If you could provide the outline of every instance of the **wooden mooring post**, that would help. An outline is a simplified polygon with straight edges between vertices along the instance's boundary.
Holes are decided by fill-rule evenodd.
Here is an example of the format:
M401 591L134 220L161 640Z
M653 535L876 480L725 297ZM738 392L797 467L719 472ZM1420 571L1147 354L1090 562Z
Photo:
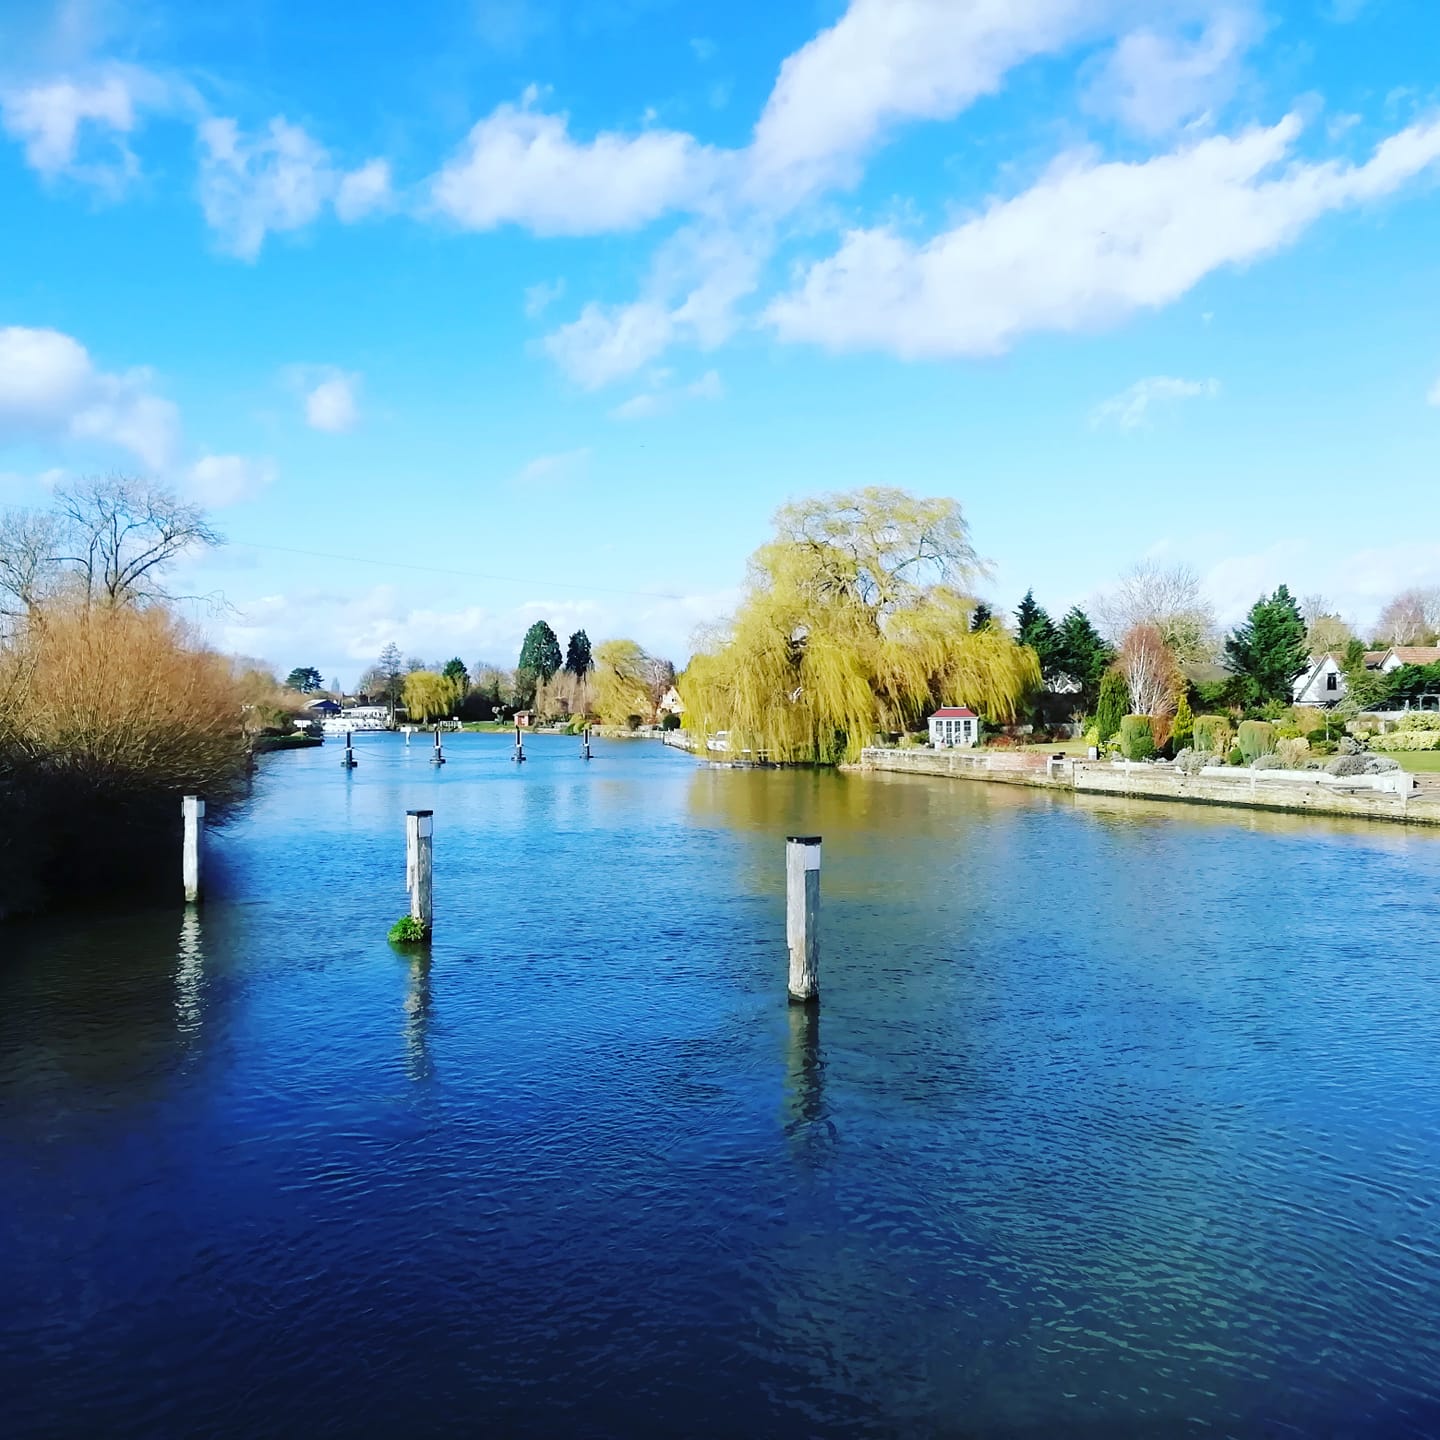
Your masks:
M351 732L347 732L345 753L342 762L343 768L350 770L356 767L358 763L355 758L353 747L353 736Z
M434 748L431 763L436 766L444 765L445 761L442 744L440 728L437 724L434 730Z
M789 836L786 843L786 873L787 895L786 924L789 964L788 994L791 1003L810 1004L818 1002L818 920L820 889L821 836Z
M583 738L582 757L587 761L593 759L592 755L590 738L591 734L591 727L587 724L583 733Z
M202 889L203 821L205 813L205 802L197 796L185 796L182 800L183 830L182 875L186 903L194 904L200 900Z
M515 728L515 741L514 752L512 758L515 763L524 763L526 757L524 753L523 744L522 728L517 722Z
M422 923L428 933L433 923L433 810L407 810L406 821L406 877L409 894L411 917Z

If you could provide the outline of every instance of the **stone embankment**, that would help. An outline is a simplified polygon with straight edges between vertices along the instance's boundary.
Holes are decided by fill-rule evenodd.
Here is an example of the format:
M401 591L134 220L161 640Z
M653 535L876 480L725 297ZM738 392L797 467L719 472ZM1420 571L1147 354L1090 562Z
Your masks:
M1215 766L1199 774L1186 775L1169 766L1055 758L1037 752L937 751L917 747L912 749L868 748L862 754L860 769L932 775L994 783L1016 784L1080 794L1084 793L1440 826L1440 788L1412 785L1413 777L1356 777L1341 782L1312 772L1260 771ZM1388 782L1390 789L1376 789L1375 781Z

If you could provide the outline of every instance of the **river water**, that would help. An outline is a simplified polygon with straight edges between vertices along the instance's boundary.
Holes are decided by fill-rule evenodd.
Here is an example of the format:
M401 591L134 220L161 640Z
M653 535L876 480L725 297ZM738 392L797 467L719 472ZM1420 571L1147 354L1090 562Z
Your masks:
M214 840L206 905L8 925L0 937L0 1427L7 1436L526 1435L1433 1435L1440 1430L1440 844L1430 835L1177 807L1153 808L916 777L717 771L648 742L602 742L586 767L573 740L535 736L518 768L503 736L453 737L443 771L395 736L357 736L360 768L347 777L335 746L267 758L248 812ZM786 1005L782 839L798 831L824 834L820 1008ZM405 906L403 813L434 808L436 935L429 960L404 957L384 937Z

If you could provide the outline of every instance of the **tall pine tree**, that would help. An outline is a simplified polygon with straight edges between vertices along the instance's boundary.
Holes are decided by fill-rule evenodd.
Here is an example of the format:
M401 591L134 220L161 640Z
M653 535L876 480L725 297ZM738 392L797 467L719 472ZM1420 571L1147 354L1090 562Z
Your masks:
M545 621L536 621L529 629L524 638L517 668L535 677L542 682L547 682L561 669L563 661L557 637L551 627Z
M569 638L563 669L577 680L581 680L594 669L591 644L585 629L575 631Z
M1309 662L1305 623L1297 602L1283 583L1269 598L1262 597L1252 608L1247 619L1226 641L1226 655L1231 669L1240 680L1247 702L1254 705L1270 702L1290 703L1293 695L1293 680L1306 669Z
M985 628L991 623L993 617L992 608L984 601L978 601L971 616L970 629L973 634Z
M1047 683L1056 676L1057 631L1054 624L1046 611L1034 601L1033 590L1028 590L1016 612L1018 642L1033 649L1038 657L1042 674Z
M1101 678L1114 657L1114 651L1103 639L1083 610L1076 605L1065 615L1057 631L1055 647L1055 667L1058 673L1068 676L1080 685L1087 706L1094 704Z

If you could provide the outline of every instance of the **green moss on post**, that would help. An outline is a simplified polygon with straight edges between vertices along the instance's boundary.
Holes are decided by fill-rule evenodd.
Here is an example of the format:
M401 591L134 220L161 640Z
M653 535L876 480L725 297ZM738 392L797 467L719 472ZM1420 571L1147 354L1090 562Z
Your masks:
M388 938L391 943L405 945L423 944L430 939L429 925L411 916L407 915L395 922L388 934Z

